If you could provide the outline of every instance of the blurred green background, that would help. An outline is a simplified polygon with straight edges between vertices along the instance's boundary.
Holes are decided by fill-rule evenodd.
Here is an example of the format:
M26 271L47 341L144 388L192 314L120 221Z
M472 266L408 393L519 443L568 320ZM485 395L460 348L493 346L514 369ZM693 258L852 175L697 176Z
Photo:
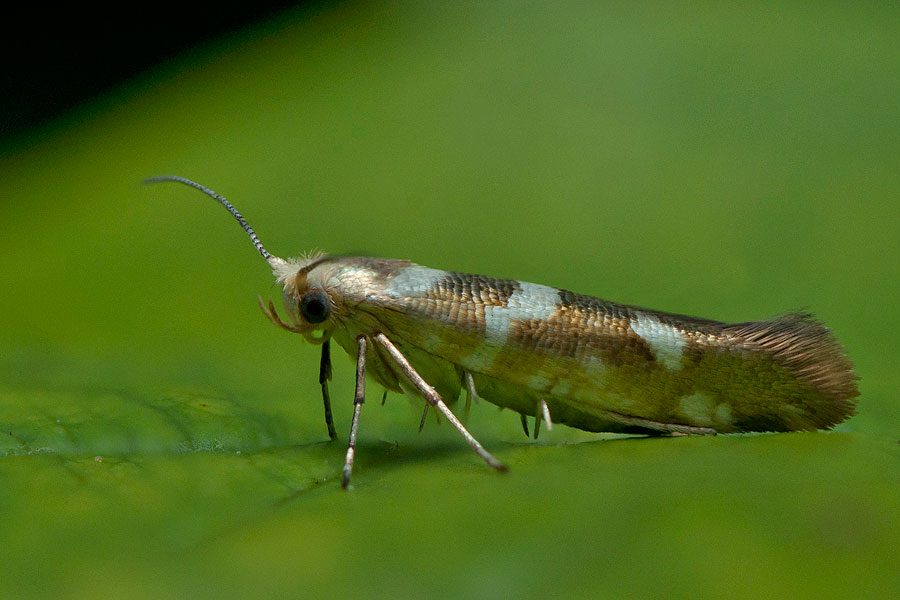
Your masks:
M0 269L5 283L0 306L0 596L81 598L401 596L632 597L894 597L900 594L900 422L897 300L900 211L899 8L888 3L584 3L348 3L297 9L189 52L4 147L0 160ZM591 435L558 427L534 443L523 438L516 415L479 404L468 419L473 433L512 470L503 477L488 470L447 427L430 424L417 436L418 411L396 395L380 408L375 387L364 409L353 492L339 489L344 442L327 443L317 382L318 349L266 323L256 305L256 294L279 296L267 267L226 212L196 192L176 185L141 187L141 178L162 172L190 176L232 199L274 254L292 255L312 249L410 259L424 265L537 282L653 308L737 322L807 306L836 331L861 375L859 415L829 433L646 439ZM353 363L337 353L332 393L339 435L345 440L351 408Z

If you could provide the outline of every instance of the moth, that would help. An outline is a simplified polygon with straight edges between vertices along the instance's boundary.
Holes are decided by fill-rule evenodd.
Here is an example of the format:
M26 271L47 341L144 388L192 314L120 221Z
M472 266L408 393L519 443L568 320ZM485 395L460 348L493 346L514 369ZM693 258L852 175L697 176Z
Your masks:
M205 186L179 176L166 175L148 178L145 183L176 182L195 188L222 204L240 224L281 285L287 320L281 319L272 301L258 300L264 315L275 325L322 347L319 376L329 437L336 440L328 389L331 372L330 345L333 340L357 361L354 407L342 479L344 488L350 483L367 375L388 391L417 394L452 424L483 461L500 472L507 468L481 445L447 406L465 390L468 398L484 400L519 413L526 435L530 435L526 418L532 416L535 439L543 422L548 429L556 422L591 432L663 435L812 430L831 428L854 414L858 392L852 364L830 330L808 313L791 312L767 320L727 323L619 304L564 290L514 280L432 269L403 260L317 254L286 260L269 253L241 214L224 198Z

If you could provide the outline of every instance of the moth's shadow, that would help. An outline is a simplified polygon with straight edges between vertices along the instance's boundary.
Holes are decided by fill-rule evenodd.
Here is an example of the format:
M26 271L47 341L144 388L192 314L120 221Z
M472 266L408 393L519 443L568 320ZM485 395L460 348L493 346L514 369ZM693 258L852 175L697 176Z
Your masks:
M482 461L463 440L442 439L424 441L407 440L401 441L370 441L357 443L354 476L363 475L369 471L384 473L388 471L400 469L405 465L415 464L440 463L446 467L447 461L459 461L460 465L475 465L489 473L492 469ZM489 443L485 448L503 463L505 451L539 451L544 449L596 447L598 450L608 444L636 443L674 439L669 436L618 435L614 437L605 437L594 440L582 440L570 443L541 443L530 440L521 442L499 441ZM336 444L334 452L343 458L347 446ZM707 438L710 436L683 436L687 438Z

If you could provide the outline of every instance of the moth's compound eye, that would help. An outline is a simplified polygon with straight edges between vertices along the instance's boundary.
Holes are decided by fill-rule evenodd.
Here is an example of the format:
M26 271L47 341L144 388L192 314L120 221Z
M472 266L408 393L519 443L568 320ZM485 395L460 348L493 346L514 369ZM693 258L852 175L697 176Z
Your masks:
M304 319L311 324L316 324L325 321L330 311L330 303L325 293L318 291L312 291L305 295L300 303L300 311Z

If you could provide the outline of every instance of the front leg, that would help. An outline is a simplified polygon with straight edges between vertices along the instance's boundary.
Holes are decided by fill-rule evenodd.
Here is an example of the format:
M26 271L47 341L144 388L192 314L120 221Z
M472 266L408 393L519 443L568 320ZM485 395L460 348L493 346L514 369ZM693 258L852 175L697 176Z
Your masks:
M337 435L335 430L328 387L328 382L332 377L332 371L330 355L330 343L327 339L322 345L320 365L319 380L323 397L324 411L325 420L329 436L332 441L337 441Z
M367 342L366 337L362 335L357 338L358 346L358 350L356 374L356 387L354 399L354 408L348 445L342 476L342 487L345 489L349 486L355 454L360 414L362 405L365 399L365 378L366 364L365 366Z

